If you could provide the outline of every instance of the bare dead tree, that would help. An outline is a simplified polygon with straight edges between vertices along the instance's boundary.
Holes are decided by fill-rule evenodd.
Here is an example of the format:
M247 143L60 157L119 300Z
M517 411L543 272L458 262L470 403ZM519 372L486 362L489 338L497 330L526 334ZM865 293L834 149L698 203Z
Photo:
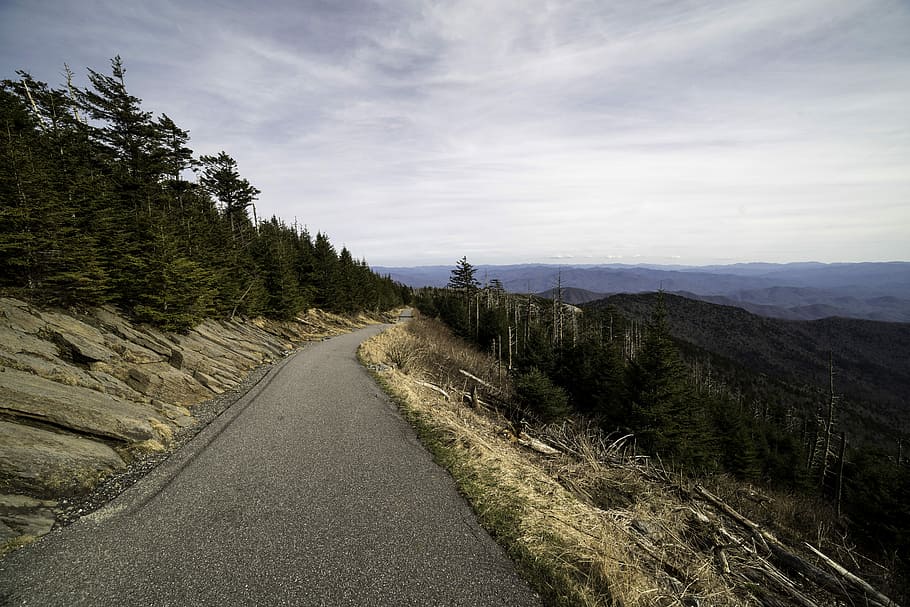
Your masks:
M834 390L834 382L833 353L829 353L829 395L827 412L824 429L824 445L822 453L820 484L823 488L828 471L828 467L831 445L831 439L833 428L835 421L835 408L837 400Z

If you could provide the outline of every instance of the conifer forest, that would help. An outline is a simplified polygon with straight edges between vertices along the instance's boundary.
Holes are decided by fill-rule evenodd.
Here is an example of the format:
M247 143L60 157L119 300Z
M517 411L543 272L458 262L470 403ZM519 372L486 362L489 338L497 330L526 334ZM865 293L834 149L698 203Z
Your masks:
M587 419L615 438L634 437L634 450L668 468L690 477L722 474L825 504L843 527L842 533L869 550L907 580L910 539L910 471L895 439L892 449L886 428L861 441L857 438L871 427L868 419L847 416L859 403L844 402L840 391L799 384L750 369L685 342L671 334L667 298L680 298L659 293L648 295L649 316L638 318L604 300L578 308L559 300L506 293L496 279L482 286L464 257L452 271L449 287L417 289L414 304L425 314L440 318L461 336L490 353L513 382L517 423L547 424L571 416Z
M377 274L343 246L339 252L324 233L311 234L306 227L277 218L257 218L255 203L261 192L241 175L236 161L226 152L196 156L190 146L190 135L165 114L155 115L127 90L124 63L116 56L107 73L88 69L88 88L73 85L73 74L67 67L64 84L55 88L23 71L0 86L0 292L43 304L77 307L113 303L138 320L180 332L207 317L260 316L287 320L310 305L337 312L388 309L402 302L408 290Z

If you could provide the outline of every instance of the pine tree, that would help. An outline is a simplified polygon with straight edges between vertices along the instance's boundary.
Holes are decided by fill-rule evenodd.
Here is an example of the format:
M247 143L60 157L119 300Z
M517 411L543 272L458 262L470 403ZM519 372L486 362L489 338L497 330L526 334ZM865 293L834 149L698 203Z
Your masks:
M183 332L195 325L212 312L215 293L213 273L199 263L180 255L171 234L165 229L166 224L162 220L150 245L143 272L134 278L140 285L133 313L138 320L152 323L167 330Z
M295 257L293 266L299 290L301 310L313 305L316 299L317 289L315 281L316 272L315 259L315 250L313 239L305 227L297 236Z
M136 318L172 330L183 330L207 316L260 315L289 319L303 307L315 304L351 312L369 307L396 305L404 292L387 277L377 277L364 261L356 261L345 247L339 255L323 233L314 239L274 218L258 229L253 203L260 192L238 173L236 161L225 152L203 157L199 184L184 179L187 169L196 169L188 134L164 113L156 120L125 87L125 68L119 56L112 59L109 75L89 70L90 88L75 89L68 67L66 88L55 90L20 71L18 80L0 82L0 292L43 302L86 305L112 301Z
M156 184L163 168L159 161L161 156L151 113L141 109L141 100L127 92L125 82L126 70L120 57L116 56L111 62L111 76L89 69L89 79L93 88L78 92L79 103L89 116L102 124L90 129L94 140L100 144L99 150L105 163L113 170L125 198L137 206L148 203L148 186Z

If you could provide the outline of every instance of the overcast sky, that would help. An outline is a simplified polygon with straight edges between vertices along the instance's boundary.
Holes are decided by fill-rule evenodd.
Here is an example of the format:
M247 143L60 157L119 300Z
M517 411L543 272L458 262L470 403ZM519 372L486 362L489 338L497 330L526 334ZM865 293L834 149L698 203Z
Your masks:
M448 264L465 255L474 263L720 262L910 260L910 4L905 0L771 0L719 1L635 0L323 1L266 1L0 0L0 50L6 79L20 68L53 85L60 85L65 61L85 86L85 67L109 72L109 59L119 53L125 64L128 90L155 114L166 113L190 133L196 154L226 151L238 161L241 174L260 189L259 217L273 214L323 232L375 265Z

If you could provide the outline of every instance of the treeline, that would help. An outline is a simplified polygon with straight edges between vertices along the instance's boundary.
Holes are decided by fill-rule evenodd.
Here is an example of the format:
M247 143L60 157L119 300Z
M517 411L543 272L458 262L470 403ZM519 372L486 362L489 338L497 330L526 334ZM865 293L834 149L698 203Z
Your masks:
M696 475L729 473L741 479L830 500L833 509L843 513L843 522L874 548L890 556L896 569L906 569L910 539L910 472L905 460L870 450L847 449L840 455L841 434L826 431L824 412L832 395L815 393L819 403L792 403L772 379L745 372L738 378L729 366L724 372L714 372L701 353L683 352L671 333L664 298L658 294L650 320L643 322L628 318L611 307L575 307L529 295L507 295L495 281L481 288L464 258L453 272L449 288L417 290L414 303L423 313L440 318L462 336L499 358L511 376L517 399L528 413L544 423L573 413L594 420L606 431L634 435L636 452L660 458L663 463Z
M512 296L492 286L470 293L454 289L425 289L417 291L414 304L424 313L439 317L459 334L502 357L506 367L510 369L518 398L529 413L544 422L578 412L596 420L606 430L634 433L638 452L659 455L665 462L696 471L728 471L746 480L772 478L794 488L804 483L804 454L797 437L780 431L774 424L756 421L748 407L715 381L697 382L670 335L665 307L659 304L651 321L645 325L626 320L620 313L593 313L532 296Z
M196 157L189 145L190 137L165 114L155 117L126 89L121 58L112 59L110 75L88 69L89 88L76 87L67 68L66 84L55 89L20 70L17 79L0 82L0 293L49 304L85 306L112 302L139 319L173 330L184 330L203 318L239 314L287 319L311 305L338 312L387 309L401 303L410 290L372 272L364 260L356 260L345 247L338 252L326 236L274 217L262 222L254 212L259 190L240 175L236 161L226 153Z

